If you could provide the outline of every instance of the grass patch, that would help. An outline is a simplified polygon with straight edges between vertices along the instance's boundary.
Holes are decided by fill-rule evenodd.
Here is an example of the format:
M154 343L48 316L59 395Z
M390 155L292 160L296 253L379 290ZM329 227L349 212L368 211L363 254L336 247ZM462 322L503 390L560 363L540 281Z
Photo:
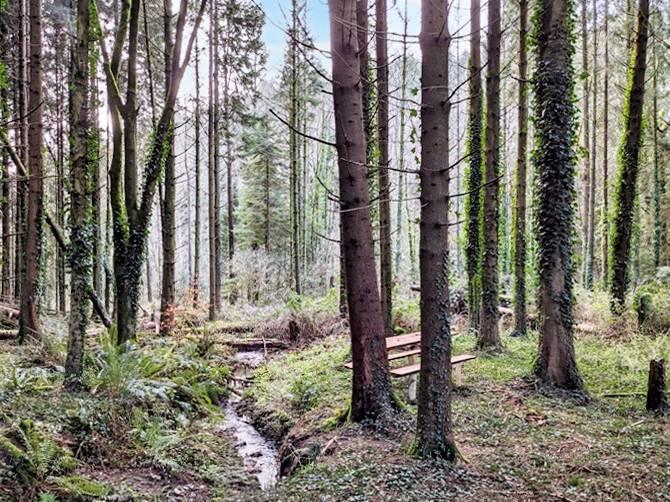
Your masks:
M453 402L453 415L457 444L469 464L455 468L420 462L404 453L413 439L413 430L394 438L380 437L351 424L335 425L334 421L313 421L308 433L323 445L334 440L334 450L280 483L275 493L257 496L261 500L283 499L288 500L366 500L372 497L402 500L432 499L439 494L464 500L516 500L547 499L591 500L670 499L670 419L648 416L643 407L649 358L670 357L670 338L638 335L631 339L615 340L592 335L578 335L575 341L578 365L593 400L586 406L545 396L535 388L530 376L539 344L536 332L525 338L503 337L506 351L499 355L478 354L478 358L465 366L464 386L455 390ZM334 416L350 396L351 375L340 366L349 358L349 342L347 337L333 337L303 351L280 356L261 369L247 394L264 408L289 417L303 433L310 416ZM464 334L453 338L454 354L473 353L475 338ZM405 397L406 379L393 380L399 396ZM606 394L623 394L623 397L602 397Z
M261 408L281 410L296 419L303 413L317 408L336 412L346 405L350 396L350 372L342 366L351 357L347 338L341 337L332 337L305 350L281 355L255 372L255 384L247 390L247 395Z

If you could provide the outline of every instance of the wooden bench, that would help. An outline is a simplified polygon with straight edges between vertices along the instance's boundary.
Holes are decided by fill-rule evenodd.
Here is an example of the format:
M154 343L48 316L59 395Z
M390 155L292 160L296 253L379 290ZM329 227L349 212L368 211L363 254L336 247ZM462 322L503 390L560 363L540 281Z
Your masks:
M455 381L456 385L462 385L462 367L465 362L475 359L476 355L464 354L451 357L451 364L455 370ZM419 373L422 365L418 363L398 368L391 369L390 372L393 377L403 377L414 374Z
M410 364L406 366L391 369L390 372L393 377L403 377L416 374L420 372L420 363L414 363L413 358L420 355L421 351L417 346L421 341L421 332L415 332L386 338L386 345L389 352L388 357L389 362L405 358L410 358ZM462 365L466 362L475 359L476 355L464 354L451 357L451 363L455 370L455 380L457 385L461 385L462 381ZM408 350L393 353L393 349L407 348L408 347L415 347ZM353 362L348 362L343 365L348 369L353 369Z
M413 349L411 350L388 354L388 360L391 361L420 354L422 349ZM353 368L353 362L347 362L344 366L349 369Z

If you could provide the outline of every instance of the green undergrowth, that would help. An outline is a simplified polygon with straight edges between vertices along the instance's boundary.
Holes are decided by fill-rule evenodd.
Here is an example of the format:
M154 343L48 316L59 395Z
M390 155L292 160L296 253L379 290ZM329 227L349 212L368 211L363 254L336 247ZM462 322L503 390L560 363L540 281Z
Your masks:
M294 421L304 416L306 412L317 410L328 415L336 415L346 407L350 391L350 373L342 366L349 358L350 351L346 338L340 337L331 337L302 351L291 352L277 357L256 371L253 385L246 391L246 395L261 409L274 411Z
M637 289L633 297L633 306L637 315L638 324L641 330L648 334L661 335L665 335L670 334L670 281L655 280L647 283Z
M138 500L160 500L182 494L207 500L225 499L252 482L234 451L231 437L221 433L223 416L219 403L228 395L229 350L180 336L169 338L142 336L137 344L119 348L111 342L114 337L103 334L88 339L85 381L86 389L74 395L63 390L62 345L57 339L41 347L3 342L0 351L0 453L0 500L103 500L107 497Z
M577 362L592 401L585 405L546 394L530 376L539 343L536 332L523 339L504 336L505 351L500 355L477 354L477 359L465 365L464 385L454 390L453 417L457 444L468 463L454 469L422 463L405 454L414 434L380 437L336 420L349 403L351 374L341 366L350 358L347 337L331 337L305 350L276 357L256 373L255 382L246 394L268 416L283 417L288 437L313 437L324 451L332 440L331 452L323 453L288 479L283 480L268 499L301 500L364 500L384 495L383 499L412 500L424 499L496 500L500 497L521 500L552 498L575 500L630 499L640 496L652 500L666 500L670 495L670 419L651 416L644 409L648 365L651 358L670 358L670 338L639 335L626 341L581 334L576 337ZM464 334L453 338L454 354L473 353L475 338ZM403 378L393 380L398 397L404 398L407 384Z

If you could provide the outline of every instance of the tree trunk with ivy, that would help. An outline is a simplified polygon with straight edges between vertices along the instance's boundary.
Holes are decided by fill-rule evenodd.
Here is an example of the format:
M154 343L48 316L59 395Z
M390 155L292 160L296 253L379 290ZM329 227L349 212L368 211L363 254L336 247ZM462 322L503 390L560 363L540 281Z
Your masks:
M540 342L539 353L534 372L543 383L561 388L580 391L584 388L577 366L574 348L574 307L573 292L574 274L572 238L574 215L576 156L574 149L575 109L573 104L574 76L572 61L574 50L572 39L573 26L570 0L541 0L536 6L534 33L536 52L536 70L533 78L535 125L536 130L534 158L536 177L536 238L538 243Z
M658 134L659 130L659 124L658 97L659 93L658 84L658 63L657 46L658 42L654 42L652 58L653 65L652 88L653 86L652 117L653 163L653 259L654 267L657 268L661 266L661 260L663 244L665 239L665 228L668 223L663 221L662 212L663 197L665 190L665 177L660 159Z
M329 0L331 36L331 47L334 55L332 65L334 104L339 173L341 223L345 260L348 309L351 333L353 368L353 383L350 416L353 421L363 421L369 419L388 419L393 410L393 403L382 314L374 258L374 250L369 203L366 162L366 146L363 117L363 105L358 42L355 0Z
M612 308L614 312L620 312L625 302L625 296L629 281L629 262L631 258L631 240L633 235L634 217L637 194L637 181L639 170L639 160L642 143L642 130L643 102L645 86L646 59L648 34L649 0L639 0L636 38L631 58L631 68L628 87L625 97L623 112L623 131L619 151L617 183L615 195L614 218L612 223L611 254L611 284Z
M29 71L30 75L29 92L29 111L31 109L28 132L28 163L29 169L27 218L25 230L23 283L21 289L21 302L19 326L19 340L22 342L29 338L37 340L41 339L38 308L39 304L40 261L43 243L43 176L42 171L43 123L42 56L42 12L41 0L29 0L29 23L30 27L29 44Z
M151 220L155 196L168 154L173 132L172 125L178 89L191 53L194 41L207 1L202 0L182 59L183 37L188 7L188 0L181 0L175 28L175 42L171 57L170 79L167 86L165 102L154 128L143 170L142 189L138 191L138 172L135 156L126 148L135 146L135 138L124 136L136 134L134 125L128 128L130 117L137 111L128 106L135 103L137 90L136 76L139 11L139 0L132 0L123 4L111 55L101 39L101 47L104 56L108 105L112 121L113 151L109 170L110 186L110 201L113 218L114 264L117 342L121 344L135 338L141 280L146 252L149 225ZM126 101L122 100L119 88L121 61L127 35L128 55L126 81Z
M65 386L71 390L79 389L83 383L84 342L90 314L90 301L86 292L91 280L95 228L92 224L92 205L91 192L92 172L97 163L97 157L92 157L91 142L96 140L91 127L90 98L90 66L89 61L90 39L90 19L89 12L90 0L77 0L75 24L76 37L72 49L70 108L70 235L69 258L71 272L70 291L71 306L70 311L67 354L65 369Z
M448 56L450 40L447 24L448 1L423 0L422 5L421 30L420 40L422 55L421 86L421 164L420 171L421 193L420 250L421 304L421 369L419 382L416 451L420 456L437 457L453 460L456 454L451 419L451 338L449 318L449 259L448 255L449 169L444 163L449 154L448 129L450 105L448 83Z
M519 102L518 111L517 167L516 178L514 240L514 316L515 320L514 335L519 336L525 336L527 331L526 320L526 202L527 176L527 136L528 132L527 63L528 5L528 0L520 0L519 5L520 12L519 21L519 81L518 96Z
M484 349L501 350L502 344L498 330L499 311L498 288L498 257L500 188L499 183L500 161L500 75L501 31L501 9L500 0L491 0L488 4L488 30L487 39L488 55L486 85L486 135L485 182L482 208L483 222L481 273L481 289L482 295L479 332L477 342L477 348Z
M479 329L481 293L480 263L481 257L481 218L480 214L482 173L481 169L482 159L482 96L481 73L481 28L480 24L481 8L479 0L471 0L471 22L469 76L469 104L467 141L469 164L466 185L467 189L466 210L466 255L468 282L468 308L470 323L470 330L474 333L478 333Z

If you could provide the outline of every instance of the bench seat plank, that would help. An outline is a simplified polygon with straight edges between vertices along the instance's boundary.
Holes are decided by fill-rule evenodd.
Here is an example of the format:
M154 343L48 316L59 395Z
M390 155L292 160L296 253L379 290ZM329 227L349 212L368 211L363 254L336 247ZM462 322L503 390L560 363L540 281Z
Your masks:
M422 364L418 363L407 366L396 368L390 370L392 376L397 377L402 377L420 372L421 365ZM463 363L467 361L475 359L476 357L475 355L463 354L464 355L455 356L451 358L451 365L458 365Z
M392 353L388 355L388 360L390 361L421 354L421 348L416 348L418 349L414 349L402 352ZM353 368L353 362L347 362L344 366L349 369Z
M391 349L415 344L420 343L421 337L421 332L416 332L403 335L394 336L386 338L387 349Z

